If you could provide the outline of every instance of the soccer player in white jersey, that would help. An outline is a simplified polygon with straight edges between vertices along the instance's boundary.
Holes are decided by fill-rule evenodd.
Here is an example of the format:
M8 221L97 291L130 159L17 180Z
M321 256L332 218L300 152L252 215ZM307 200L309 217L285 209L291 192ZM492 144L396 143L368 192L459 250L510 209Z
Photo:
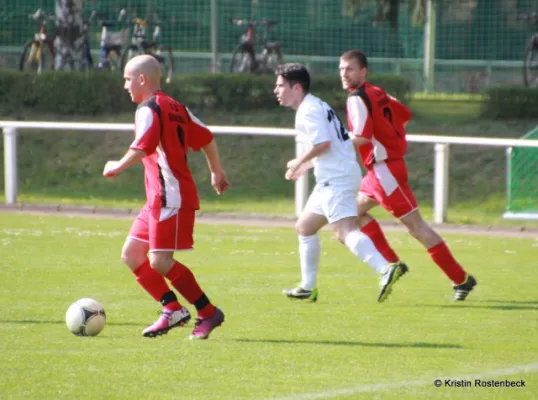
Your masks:
M282 290L284 294L290 298L316 301L318 296L317 283L318 266L321 252L318 231L328 223L333 229L341 242L347 246L353 254L373 268L381 277L378 301L383 302L389 295L395 282L409 270L404 263L390 263L382 256L368 237L357 228L358 211L355 198L362 176L352 141L333 109L325 102L309 93L310 77L308 70L302 65L293 63L279 66L275 71L277 78L274 92L280 105L296 110L295 127L299 140L309 145L308 150L298 157L287 162L286 180L296 180L313 166L316 184L296 224L296 230L298 235L301 272L301 283L295 288Z

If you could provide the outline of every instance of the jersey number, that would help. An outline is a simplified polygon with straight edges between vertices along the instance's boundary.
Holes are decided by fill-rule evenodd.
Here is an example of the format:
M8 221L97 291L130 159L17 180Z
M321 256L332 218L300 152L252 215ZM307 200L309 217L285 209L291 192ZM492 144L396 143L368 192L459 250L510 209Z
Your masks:
M327 117L328 121L333 123L338 137L341 141L345 141L349 139L349 135L347 131L346 131L338 117L335 112L331 109L330 108L327 112Z
M178 125L176 129L179 140L182 146L185 147L184 142L184 132L181 126Z

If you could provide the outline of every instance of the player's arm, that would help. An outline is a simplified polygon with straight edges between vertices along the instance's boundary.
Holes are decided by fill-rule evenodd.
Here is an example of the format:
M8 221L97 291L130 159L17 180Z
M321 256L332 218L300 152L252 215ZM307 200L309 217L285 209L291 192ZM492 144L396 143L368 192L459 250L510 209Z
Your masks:
M326 152L330 149L331 143L330 130L332 129L328 122L323 108L312 107L300 116L301 122L297 128L305 135L311 146L308 150L298 157L289 161L287 164L288 171L285 175L293 174L300 170L304 172L312 165L312 160Z
M147 154L143 151L134 149L129 149L120 161L108 161L104 168L103 175L106 177L112 178L125 170L131 166L141 161L141 159Z
M368 110L363 100L358 96L350 96L347 103L349 116L353 130L350 134L351 141L357 147L370 143L373 135L371 131L371 119L368 113Z
M147 106L138 109L135 115L135 138L125 155L118 161L107 161L103 172L103 176L111 178L122 172L131 166L139 162L148 154L155 152L160 140L160 121L159 116L156 111Z
M225 172L221 165L220 160L218 149L216 142L213 139L211 142L202 148L209 168L211 173L211 183L215 190L219 195L228 189L229 185Z
M413 115L411 111L402 103L394 97L388 95L391 101L391 107L393 111L393 118L396 118L405 128L411 119Z
M319 156L324 153L330 149L330 141L315 144L308 150L300 156L294 159L289 161L287 164L288 169L290 169L294 172L300 169L305 168L309 165L312 165L311 161L315 158Z
M190 134L189 147L196 151L202 150L204 153L208 167L211 173L211 183L215 190L219 195L228 189L229 185L225 172L221 164L217 144L211 131L193 114L186 107L185 109L189 117L189 128Z

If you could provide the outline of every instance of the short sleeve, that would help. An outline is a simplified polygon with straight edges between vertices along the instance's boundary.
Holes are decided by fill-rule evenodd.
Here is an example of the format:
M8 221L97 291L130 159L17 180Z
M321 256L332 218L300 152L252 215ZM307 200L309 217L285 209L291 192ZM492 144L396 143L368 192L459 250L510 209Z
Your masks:
M351 134L357 137L362 137L368 139L372 139L373 135L373 129L370 114L369 116L368 110L364 102L360 96L349 96L347 103L348 116L350 124Z
M298 116L297 128L304 136L309 143L313 145L331 141L330 130L331 129L325 110L321 107L309 107Z
M186 107L184 108L188 114L189 118L188 130L189 129L188 143L188 147L195 151L199 151L199 150L207 145L212 141L214 137L211 131Z
M135 118L135 138L130 147L131 149L144 151L147 154L151 154L155 152L160 140L160 120L158 114L148 106L143 106L136 111Z

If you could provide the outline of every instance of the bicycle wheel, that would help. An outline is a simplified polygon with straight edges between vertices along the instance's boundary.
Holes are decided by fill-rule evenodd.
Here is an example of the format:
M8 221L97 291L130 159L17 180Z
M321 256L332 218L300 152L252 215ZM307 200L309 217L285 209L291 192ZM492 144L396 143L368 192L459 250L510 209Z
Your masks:
M126 64L127 60L124 60L125 54L126 53L122 54L120 46L110 46L101 51L107 53L104 58L101 54L99 59L98 68L100 70L116 71L118 70L123 71L124 61Z
M48 47L46 43L33 40L28 40L30 41L26 42L21 53L19 61L19 70L22 71L26 70L29 71L35 71L40 74L44 69L46 64L45 62L48 57L48 62L52 62L52 56Z
M93 69L94 64L93 62L93 58L91 54L91 50L90 45L88 40L87 39L84 41L83 48L83 55L82 70L84 71L88 71Z
M156 51L150 53L160 64L162 69L162 73L165 78L165 82L169 84L172 80L172 78L174 71L174 61L172 51L169 47L159 47L154 50Z
M123 70L128 61L132 58L138 55L145 54L139 47L134 45L131 45L126 48L121 56L121 69Z
M251 58L251 54L245 50L244 46L241 44L237 46L232 54L231 64L230 65L230 72L235 73L240 73L251 72L253 63Z
M525 51L524 64L524 72L523 70L524 84L527 86L538 86L538 35L534 35L529 41Z
M276 70L277 66L283 63L283 56L281 51L279 47L275 47L271 49L270 49L265 60L265 69L267 73L272 73Z

